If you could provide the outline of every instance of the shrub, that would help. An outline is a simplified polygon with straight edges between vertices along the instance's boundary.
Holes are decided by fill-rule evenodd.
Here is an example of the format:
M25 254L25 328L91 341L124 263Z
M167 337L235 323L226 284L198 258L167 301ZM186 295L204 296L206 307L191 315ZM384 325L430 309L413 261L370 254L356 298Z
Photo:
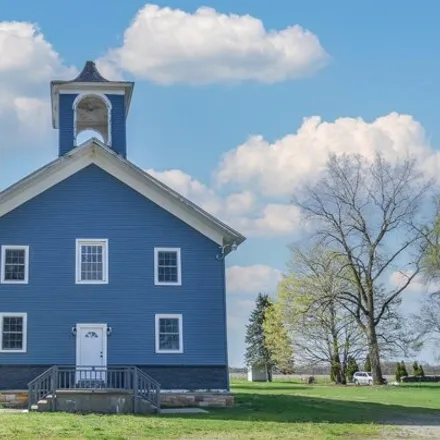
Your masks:
M397 382L400 382L402 377L401 374L401 366L400 362L398 362L396 363L395 378Z
M355 359L351 357L348 359L347 366L347 378L348 382L351 382L353 378L354 373L358 371L359 371L359 367Z
M403 383L417 383L421 382L426 383L436 383L440 382L440 376L410 376L406 377L403 377L402 380Z
M400 372L401 377L405 377L409 375L408 374L405 363L403 362L405 361L401 361L400 366L401 369Z

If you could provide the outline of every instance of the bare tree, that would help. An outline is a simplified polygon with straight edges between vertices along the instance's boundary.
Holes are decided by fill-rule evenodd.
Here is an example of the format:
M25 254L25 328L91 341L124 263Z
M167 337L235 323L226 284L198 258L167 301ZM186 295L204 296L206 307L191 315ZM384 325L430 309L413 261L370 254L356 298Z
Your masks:
M423 304L419 315L415 317L415 328L419 334L419 336L423 339L433 342L438 345L440 342L440 293L436 292L430 294L427 300Z
M280 313L285 324L289 329L297 360L306 363L317 364L326 363L330 366L333 378L336 383L346 383L347 366L349 358L359 359L366 351L365 340L352 314L347 311L341 304L338 298L338 292L348 283L340 276L342 264L332 252L319 247L305 252L295 248L289 270L290 274L283 279L279 286L276 306L280 309Z
M293 200L316 226L315 238L320 244L335 250L339 257L343 258L350 274L347 279L351 284L351 288L339 292L339 300L354 317L367 338L375 385L382 383L382 375L378 329L385 318L391 313L396 301L420 271L420 263L426 236L421 215L427 192L431 185L417 169L417 161L409 159L400 160L395 163L389 163L378 153L371 163L359 155L330 156L324 175L316 185L307 187L303 196ZM387 279L393 271L400 271L404 281L396 288L385 289Z

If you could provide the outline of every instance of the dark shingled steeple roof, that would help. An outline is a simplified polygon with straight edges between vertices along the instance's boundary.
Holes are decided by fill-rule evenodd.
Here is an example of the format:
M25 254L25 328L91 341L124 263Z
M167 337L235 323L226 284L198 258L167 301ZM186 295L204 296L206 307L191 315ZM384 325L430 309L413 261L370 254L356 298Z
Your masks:
M92 61L87 61L82 71L81 72L72 82L110 82L102 76L97 69L95 63Z

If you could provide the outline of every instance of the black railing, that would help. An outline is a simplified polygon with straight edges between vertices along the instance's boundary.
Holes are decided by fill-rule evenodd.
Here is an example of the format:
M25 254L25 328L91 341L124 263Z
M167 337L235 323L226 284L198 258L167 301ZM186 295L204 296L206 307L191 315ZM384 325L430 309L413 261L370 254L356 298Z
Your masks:
M56 391L73 390L122 390L133 393L133 412L137 414L139 406L139 399L142 399L150 403L156 411L160 411L160 384L148 375L138 368L133 366L111 367L83 366L79 367L71 366L53 366L28 384L29 394L29 409L36 404L42 399L46 397L51 399L51 409L56 410Z

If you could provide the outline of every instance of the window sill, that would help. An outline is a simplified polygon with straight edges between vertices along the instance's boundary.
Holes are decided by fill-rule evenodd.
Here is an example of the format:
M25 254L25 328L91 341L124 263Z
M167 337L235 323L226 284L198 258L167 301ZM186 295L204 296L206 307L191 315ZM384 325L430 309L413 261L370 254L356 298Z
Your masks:
M180 286L183 284L180 282L155 282L155 286Z
M28 282L27 280L21 281L4 280L3 279L2 281L1 279L0 284L14 284L23 285L28 284Z
M83 284L90 285L102 285L109 284L109 282L107 281L84 281L76 280L76 284L79 285Z
M0 353L9 354L14 354L27 353L27 350L0 350Z
M183 351L181 350L156 350L155 354L183 354Z

